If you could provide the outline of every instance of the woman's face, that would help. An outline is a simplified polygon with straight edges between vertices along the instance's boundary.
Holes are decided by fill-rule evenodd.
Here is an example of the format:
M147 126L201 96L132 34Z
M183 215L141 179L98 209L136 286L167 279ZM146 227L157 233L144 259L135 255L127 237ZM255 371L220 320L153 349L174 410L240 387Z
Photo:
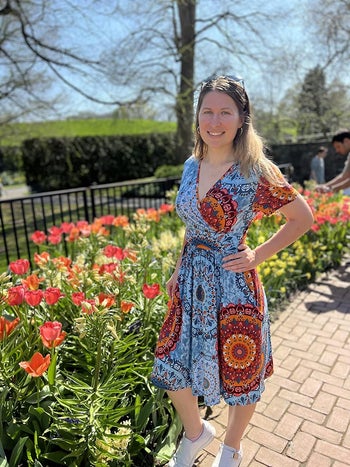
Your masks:
M200 135L209 148L222 148L226 147L232 150L232 143L237 133L238 129L242 127L243 120L239 114L239 110L233 99L228 95L222 92L216 91L211 91L204 96L198 116Z

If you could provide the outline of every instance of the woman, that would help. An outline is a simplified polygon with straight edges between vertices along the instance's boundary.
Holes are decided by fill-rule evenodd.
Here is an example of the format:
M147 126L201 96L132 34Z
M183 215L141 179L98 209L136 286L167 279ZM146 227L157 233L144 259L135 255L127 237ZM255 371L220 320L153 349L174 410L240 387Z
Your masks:
M168 465L172 467L191 467L201 449L210 443L215 435L214 429L206 420L201 420L196 397L203 396L206 405L218 404L222 396L229 406L227 428L224 442L214 462L215 467L238 467L242 458L241 439L264 389L264 380L273 373L268 313L264 291L255 271L258 265L293 242L309 229L313 221L312 213L303 198L286 182L278 169L264 154L262 141L253 128L249 100L242 81L228 75L213 78L202 84L197 105L194 155L186 161L176 204L178 213L186 225L184 244L174 272L167 284L167 290L172 300L160 332L152 378L155 385L166 390L183 423L184 434L176 452ZM277 210L284 215L286 222L270 239L252 250L245 243L248 227L259 214L269 215Z

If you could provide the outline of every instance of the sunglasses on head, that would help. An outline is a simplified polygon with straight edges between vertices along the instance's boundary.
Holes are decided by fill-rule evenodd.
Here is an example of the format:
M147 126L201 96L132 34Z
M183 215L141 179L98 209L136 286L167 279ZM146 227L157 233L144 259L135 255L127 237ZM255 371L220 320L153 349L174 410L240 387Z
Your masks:
M226 80L232 81L240 86L244 89L245 89L244 82L243 78L233 75L213 75L201 83L201 89L207 85L207 84L216 79L221 78L228 79Z

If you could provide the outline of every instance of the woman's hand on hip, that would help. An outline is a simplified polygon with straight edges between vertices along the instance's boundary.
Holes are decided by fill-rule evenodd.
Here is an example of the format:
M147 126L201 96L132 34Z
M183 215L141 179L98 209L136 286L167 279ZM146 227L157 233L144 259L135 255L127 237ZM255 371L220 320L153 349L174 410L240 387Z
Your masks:
M237 273L245 272L250 270L256 268L259 263L257 259L256 251L251 249L248 245L244 244L238 245L238 252L234 254L229 255L223 258L223 268L229 271Z

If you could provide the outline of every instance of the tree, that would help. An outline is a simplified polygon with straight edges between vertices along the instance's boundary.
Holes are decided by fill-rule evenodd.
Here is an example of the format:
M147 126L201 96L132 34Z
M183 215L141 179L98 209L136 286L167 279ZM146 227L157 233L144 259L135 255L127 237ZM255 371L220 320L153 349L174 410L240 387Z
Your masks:
M266 47L267 38L271 38L268 25L276 19L276 14L266 6L262 9L257 7L258 2L246 2L238 0L233 3L228 1L166 0L159 2L144 2L144 0L135 0L131 3L118 2L114 13L133 26L111 53L106 55L105 60L110 68L110 76L120 86L129 89L133 86L139 90L138 98L147 100L159 96L165 107L175 107L177 126L177 156L180 162L187 157L192 147L193 102L198 83L198 76L207 77L218 72L232 74L239 64L247 70L266 58L268 51L272 50L273 42ZM265 54L259 54L261 45ZM278 12L280 19L284 12Z
M320 66L316 66L306 74L301 90L298 97L298 134L300 135L322 133L325 137L330 130L326 116L330 103L326 86L324 70Z
M308 3L309 15L310 22L308 20L309 29L312 33L317 50L323 54L319 57L325 65L325 68L333 67L339 71L343 66L344 62L350 59L350 0L314 0Z
M278 28L287 22L288 14L277 5L265 4L263 9L259 1L199 0L123 0L112 2L105 0L80 0L78 6L69 0L0 0L0 68L3 80L0 86L0 98L8 120L24 114L30 109L31 114L61 101L68 88L94 102L124 107L134 102L141 108L153 108L156 99L160 116L174 114L177 121L177 152L179 161L186 158L192 146L193 103L199 79L218 72L232 74L239 68L238 74L251 73L268 60L268 56L278 41ZM57 82L63 83L65 87L57 88ZM274 23L274 35L269 33ZM274 75L268 74L264 83ZM56 93L51 85L54 80Z
M88 39L84 43L84 48L78 38L92 36L81 27L77 17L82 17L87 9L91 8L91 14L98 13L98 4L91 0L81 0L79 8L74 7L68 0L55 1L41 0L0 0L0 100L2 110L0 120L1 125L30 114L31 118L44 115L42 112L64 102L64 95L68 88L94 102L115 105L121 102L117 99L108 99L96 94L96 81L103 87L105 81L105 70L99 60L99 54L92 48L88 46ZM65 85L67 89L53 89L52 84L59 81ZM71 37L66 33L69 28L74 28L75 36ZM88 86L89 81L93 86Z

